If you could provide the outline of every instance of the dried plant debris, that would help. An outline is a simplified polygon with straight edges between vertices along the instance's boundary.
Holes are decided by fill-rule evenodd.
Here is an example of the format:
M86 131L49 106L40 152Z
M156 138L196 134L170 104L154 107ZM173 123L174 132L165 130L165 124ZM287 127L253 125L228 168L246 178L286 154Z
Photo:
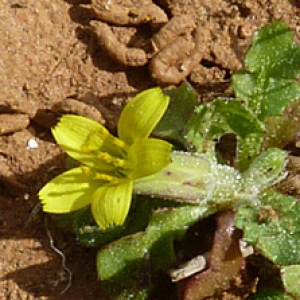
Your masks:
M213 296L215 297L229 289L231 289L236 285L235 289L243 288L242 282L245 280L243 274L245 266L245 259L241 252L239 243L241 235L240 231L234 228L234 213L230 211L219 214L217 218L217 229L215 233L214 240L210 254L209 263L209 269L192 276L183 283L182 294L182 299L187 300L199 300L206 299Z
M299 156L289 155L288 158L288 162L287 166L288 174L286 178L284 179L276 186L280 191L290 195L295 195L293 196L299 197L300 193L300 158Z

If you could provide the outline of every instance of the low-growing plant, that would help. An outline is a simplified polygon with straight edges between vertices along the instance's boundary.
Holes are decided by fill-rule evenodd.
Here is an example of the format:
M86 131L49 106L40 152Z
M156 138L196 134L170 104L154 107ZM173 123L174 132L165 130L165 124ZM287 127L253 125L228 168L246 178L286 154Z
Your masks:
M296 101L300 96L300 88L296 80L300 73L300 48L293 40L293 33L282 21L277 21L257 31L245 60L246 69L232 75L233 98L218 98L207 104L199 104L195 90L185 82L176 89L165 91L155 88L142 92L129 102L122 112L118 125L118 137L113 136L101 125L84 117L65 115L53 130L53 134L59 145L74 159L80 162L79 166L69 170L50 181L39 193L46 212L67 214L58 222L69 221L78 241L86 245L99 248L97 259L97 271L102 284L111 299L147 299L156 294L161 278L169 273L174 281L179 281L178 297L185 300L196 300L205 299L229 288L236 277L244 271L249 263L242 254L238 243L242 241L253 247L254 256L260 257L278 270L275 285L269 285L262 280L259 271L252 281L252 292L248 289L249 299L300 299L300 204L295 197L283 194L276 190L276 186L287 174L288 152L281 147L294 139L300 127L298 119L285 116L287 108L294 104L294 113L300 111ZM198 254L207 261L201 268L193 267L191 273L187 266L174 268L180 259L180 254L175 246L186 237L188 232L212 215L216 218L214 239L204 251L199 244ZM232 143L236 149L229 163L215 146L230 135L235 137ZM198 237L198 243L207 243L205 234ZM194 257L189 257L189 268ZM181 270L180 279L174 278Z

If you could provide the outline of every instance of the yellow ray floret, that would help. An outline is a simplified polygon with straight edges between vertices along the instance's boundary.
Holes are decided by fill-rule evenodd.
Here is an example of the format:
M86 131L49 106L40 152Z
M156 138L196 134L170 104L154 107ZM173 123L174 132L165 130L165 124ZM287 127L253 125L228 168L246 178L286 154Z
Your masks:
M68 213L90 205L95 220L103 230L112 225L122 225L126 219L131 203L133 180L158 172L170 163L171 144L165 141L148 137L165 112L169 102L169 97L163 94L160 88L153 88L139 94L129 102L122 112L118 124L118 137L111 135L107 129L100 124L88 118L72 115L64 115L58 124L52 131L57 143L74 159L80 162L81 166L66 172L53 179L40 190L39 196L43 204L44 211L55 213Z

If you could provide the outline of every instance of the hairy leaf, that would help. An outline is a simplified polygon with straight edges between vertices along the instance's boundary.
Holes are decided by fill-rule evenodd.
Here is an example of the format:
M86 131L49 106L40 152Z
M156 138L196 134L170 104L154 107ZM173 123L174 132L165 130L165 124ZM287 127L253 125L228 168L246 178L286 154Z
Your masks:
M225 133L234 133L239 137L244 138L253 133L263 133L264 129L263 122L259 121L252 111L248 109L243 102L233 99L223 99L219 98L214 100L213 102L207 105L199 106L190 120L188 125L187 138L189 143L193 145L198 152L208 152L207 149L214 152L214 142L221 138Z
M256 205L239 208L236 216L235 225L244 231L244 239L249 243L255 246L263 255L276 264L281 265L289 265L300 264L300 203L296 201L293 197L283 195L270 190L258 197L260 203Z
M126 289L128 294L132 295L133 299L147 299L141 298L141 294L146 296L149 285L151 286L151 278L155 278L159 270L168 268L171 265L175 258L173 246L173 240L181 238L189 226L196 222L202 216L207 215L207 210L198 208L197 206L182 206L184 207L173 208L160 210L154 213L146 230L133 235L129 235L118 240L99 250L97 258L97 264L98 274L103 283L111 288L115 287L109 292L114 294L116 299L125 299L118 296Z
M300 88L294 80L300 75L300 48L297 44L293 42L293 35L291 31L283 21L277 21L264 27L255 34L252 46L247 53L245 62L248 67L249 71L241 71L232 76L232 83L237 97L246 101L248 107L262 120L269 116L273 116L280 115L286 106L300 96Z
M287 291L289 293L294 296L298 299L300 296L300 265L290 265L292 266L287 266L282 268L281 270L283 283L285 288Z
M246 299L251 300L293 300L293 298L285 294L281 291L271 290L263 290L265 291L260 291L254 295Z
M293 33L283 21L276 21L262 28L254 35L253 44L250 50L248 51L245 62L251 72L256 73L262 73L267 77L293 79L300 75L300 48L293 41Z
M214 101L215 109L225 120L232 132L243 138L252 133L261 133L264 131L264 127L263 123L259 121L252 111L245 108L245 104L241 101L233 100L225 101L221 99L217 99Z
M197 95L195 91L188 83L184 82L176 89L166 92L170 96L171 100L170 104L163 118L158 124L154 130L154 134L158 136L172 141L179 144L185 145L186 141L184 138L186 131L187 120L190 118L194 111L196 105L198 105Z

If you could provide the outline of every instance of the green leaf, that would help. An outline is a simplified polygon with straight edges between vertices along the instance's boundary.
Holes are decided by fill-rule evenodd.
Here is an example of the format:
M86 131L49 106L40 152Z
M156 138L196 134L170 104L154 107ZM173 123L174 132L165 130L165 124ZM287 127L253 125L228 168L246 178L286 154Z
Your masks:
M259 30L254 36L253 40L253 44L246 57L245 62L251 72L256 73L263 73L265 77L294 79L300 75L300 48L293 41L293 33L283 21L276 21Z
M227 125L223 118L220 118L220 115L216 115L214 112L215 107L211 104L201 105L196 108L193 115L190 119L187 125L187 141L190 147L191 148L195 148L197 152L202 153L207 153L214 157L214 153L215 141L213 140L218 140L221 136L227 132L229 132L229 128L227 128Z
M300 264L300 203L292 197L283 195L270 190L258 197L259 203L255 205L240 207L236 215L235 223L236 227L244 231L244 239L249 243L255 246L263 255L276 264L281 265L287 265Z
M264 236L260 238L256 246L261 250L264 256L268 258L276 264L279 265L287 265L300 264L300 231L295 233L284 233L278 234L274 236Z
M283 21L277 21L264 27L256 33L252 46L247 53L245 62L250 71L240 71L233 75L232 80L232 84L237 98L240 98L246 101L248 107L251 108L260 120L264 120L266 117L280 115L286 106L300 96L300 89L294 80L300 75L300 48L297 44L293 42L293 33Z
M99 247L107 244L113 241L122 236L126 233L126 225L120 226L113 226L109 227L105 230L103 230L99 227L95 221L91 212L90 208L86 208L74 213L75 214L63 217L70 220L72 224L72 229L76 236L76 239L82 244L91 247Z
M165 114L154 130L154 134L158 136L166 139L171 140L180 144L185 145L186 141L184 137L186 129L187 121L193 113L196 105L198 105L197 94L193 88L188 83L184 82L177 88L173 90L165 92L171 97L170 104Z
M160 210L154 213L146 230L135 234L124 237L99 250L97 258L97 266L99 278L111 287L115 286L114 294L119 295L122 290L126 289L128 293L133 295L131 299L145 299L134 296L139 294L149 286L139 286L140 279L146 277L155 279L158 271L167 268L173 263L175 256L173 246L173 240L181 238L189 226L196 222L206 212L195 206L184 206L182 207Z
M252 176L254 181L261 182L262 178L259 176L262 175L264 180L272 177L269 175L273 174L274 178L279 175L279 172L284 170L286 164L287 154L283 151L279 149L275 148L269 148L259 156L264 135L261 133L255 133L247 135L245 138L239 138L237 144L237 154L236 165L238 169L242 172L246 170L245 174L255 171L260 172L264 170L264 174L253 174ZM261 171L258 170L262 167ZM251 166L254 162L254 164L251 168Z
M262 290L264 291L260 291L254 295L250 296L250 297L246 299L250 300L292 300L294 299L285 294L281 291L273 290Z
M255 114L259 114L261 98L259 93L263 92L257 88L260 83L259 79L260 79L256 73L252 73L246 70L241 70L232 75L232 86L235 92L236 98L241 99L245 101L245 106L250 108Z
M67 230L75 233L77 240L82 244L90 247L94 247L98 248L105 245L126 235L133 234L144 230L147 226L153 211L163 207L174 207L179 206L179 203L174 203L173 201L169 201L156 198L152 198L140 196L133 197L133 202L128 217L123 226L112 226L103 231L95 221L89 207L70 214L58 215L55 219L58 226L64 230L69 229Z
M99 250L97 258L97 264L99 277L103 280L107 280L116 276L125 269L129 272L131 263L143 260L147 252L150 256L152 248L159 240L166 237L179 238L185 233L187 226L191 225L198 220L202 212L195 206L185 206L171 209L164 209L154 213L146 230L120 239L109 245L109 246ZM170 259L166 257L167 264L169 264ZM171 242L167 239L166 239L167 243Z
M281 149L275 148L269 148L264 152L254 159L254 160L246 171L242 173L242 180L246 191L249 191L249 194L255 193L273 185L281 180L287 174L284 172L287 161L287 153Z
M261 133L252 133L243 138L238 138L237 143L237 149L236 166L238 170L242 172L248 169L250 165L256 157L260 154L261 150L261 144L263 140L263 134Z
M232 84L235 91L236 97L245 100L247 106L252 109L259 119L262 120L269 116L276 116L282 114L286 106L295 100L300 97L300 87L294 80L281 78L264 77L260 74L247 72L248 71L240 71L232 76Z
M242 101L231 99L221 99L216 99L209 104L199 106L190 120L188 125L187 138L188 142L194 146L198 152L214 152L214 143L226 133L234 133L239 137L244 138L253 133L264 133L264 126L262 122L258 120L255 114L249 109L245 105Z
M216 112L223 116L225 120L232 132L243 138L252 133L264 133L264 127L263 123L259 121L252 111L245 108L245 104L241 101L235 100L224 101L223 99L215 99L214 102Z
M272 147L276 147L281 148L297 139L297 134L300 130L300 121L299 123L300 115L300 101L295 101L290 105L288 106L283 115L275 117L270 117L265 120L266 131L262 147L264 149Z
M300 97L300 87L296 82L288 80L282 80L271 78L265 81L264 92L261 96L262 100L261 107L261 113L258 115L261 120L268 116L274 116L282 114L286 106L295 100Z
M284 267L281 270L283 284L288 293L298 298L300 297L300 265L292 265Z
M300 206L296 200L292 197L283 195L274 191L267 191L259 197L260 204L250 206L250 205L239 208L236 216L235 223L236 226L244 231L244 237L250 244L257 244L260 238L264 236L274 236L288 230L289 233L294 233L300 230L300 224L298 221L299 216L297 216Z
M103 289L109 297L108 299L119 300L126 300L130 299L135 300L144 300L148 299L148 296L150 292L148 288L143 285L143 280L147 281L148 280L147 275L149 274L145 274L144 277L140 278L135 274L130 274L133 278L132 282L131 280L132 285L132 289L128 289L123 285L122 281L118 282L119 281L105 281L101 283L101 285ZM142 283L139 282L142 281Z

